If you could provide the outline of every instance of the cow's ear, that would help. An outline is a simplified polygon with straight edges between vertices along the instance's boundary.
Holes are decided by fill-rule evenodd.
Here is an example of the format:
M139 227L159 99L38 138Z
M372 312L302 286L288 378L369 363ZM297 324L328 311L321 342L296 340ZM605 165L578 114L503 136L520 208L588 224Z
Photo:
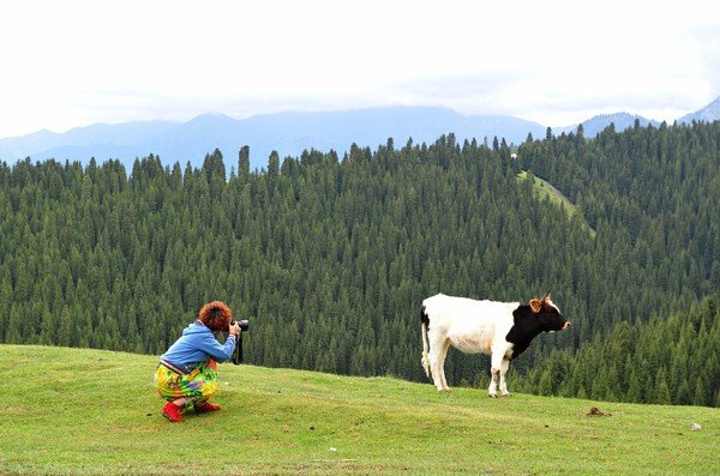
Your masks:
M530 300L529 304L533 312L536 313L540 312L542 305L542 301L539 299L535 298L535 299Z

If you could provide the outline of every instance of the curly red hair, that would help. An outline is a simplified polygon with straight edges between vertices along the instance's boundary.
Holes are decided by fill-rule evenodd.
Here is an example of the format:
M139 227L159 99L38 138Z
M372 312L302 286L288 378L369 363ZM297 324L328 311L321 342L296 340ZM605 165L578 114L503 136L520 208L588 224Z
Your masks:
M199 310L198 318L203 324L214 332L227 331L232 318L232 313L229 307L224 303L220 301L213 301L206 304Z

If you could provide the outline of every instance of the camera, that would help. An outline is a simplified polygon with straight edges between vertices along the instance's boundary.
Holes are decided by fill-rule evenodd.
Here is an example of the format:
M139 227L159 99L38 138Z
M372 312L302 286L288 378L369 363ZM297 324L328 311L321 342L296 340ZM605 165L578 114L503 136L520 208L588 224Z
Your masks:
M232 360L233 364L238 365L243 361L242 336L242 332L237 336L236 346L233 353ZM242 331L249 331L249 320L241 320L239 321L233 321L230 326L238 325Z

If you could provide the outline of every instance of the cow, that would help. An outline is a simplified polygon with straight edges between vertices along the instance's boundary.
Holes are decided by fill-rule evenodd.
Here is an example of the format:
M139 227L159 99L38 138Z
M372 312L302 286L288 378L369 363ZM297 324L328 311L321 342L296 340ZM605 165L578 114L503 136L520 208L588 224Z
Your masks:
M423 300L420 313L423 345L422 364L427 376L432 378L438 391L449 391L444 372L444 363L450 345L465 353L483 353L491 356L491 379L488 391L490 397L497 398L497 384L499 379L500 390L503 396L510 396L505 379L511 359L518 357L541 332L551 332L570 329L571 323L564 318L548 294L542 299L531 299L527 305L516 302L499 302L438 294Z

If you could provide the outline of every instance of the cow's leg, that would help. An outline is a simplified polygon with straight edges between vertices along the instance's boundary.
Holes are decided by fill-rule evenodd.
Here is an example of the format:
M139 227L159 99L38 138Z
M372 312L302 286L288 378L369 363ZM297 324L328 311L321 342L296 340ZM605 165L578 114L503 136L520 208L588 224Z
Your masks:
M500 390L504 398L510 396L510 393L507 388L506 375L509 368L510 362L509 358L505 356L502 361L501 365L500 376Z
M448 389L444 373L444 362L450 344L448 339L436 339L435 341L431 342L429 354L430 364L430 369L434 384L439 391L444 391Z
M443 391L449 391L450 389L447 383L445 374L444 369L444 363L448 352L450 347L450 342L448 341L441 356L440 367L440 372L442 388Z
M488 394L490 397L497 398L497 382L500 377L501 371L502 369L503 355L497 352L493 352L491 356L491 377L490 384L488 390ZM501 379L501 383L505 380Z

